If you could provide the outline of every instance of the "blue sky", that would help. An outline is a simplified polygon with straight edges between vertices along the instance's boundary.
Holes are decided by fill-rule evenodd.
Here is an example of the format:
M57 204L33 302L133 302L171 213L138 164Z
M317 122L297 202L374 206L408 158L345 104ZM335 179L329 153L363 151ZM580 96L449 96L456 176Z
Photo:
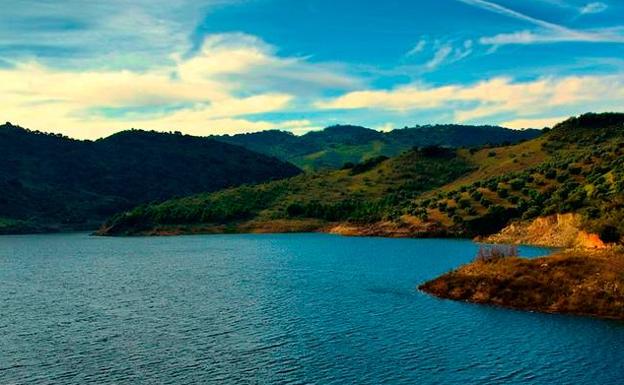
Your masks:
M126 1L89 2L74 0L6 0L0 18L0 92L4 119L30 128L63 133L76 138L97 138L128 128L175 130L198 135L246 132L275 128L299 133L338 123L358 124L379 129L441 122L502 124L514 128L547 126L568 116L590 111L622 111L624 102L624 2L614 0L596 1L558 0L424 0L418 1L286 0Z

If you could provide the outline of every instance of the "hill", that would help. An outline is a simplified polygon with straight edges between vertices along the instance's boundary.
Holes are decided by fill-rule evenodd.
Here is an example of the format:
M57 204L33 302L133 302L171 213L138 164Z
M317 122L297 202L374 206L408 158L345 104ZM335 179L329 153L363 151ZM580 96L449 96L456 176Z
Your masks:
M60 136L31 131L11 124L0 125L0 151L2 158L0 165L0 232L45 231L63 229L93 228L105 218L116 212L128 209L139 204L207 191L213 191L246 183L253 183L292 176L301 172L295 166L264 155L255 153L241 147L223 143L210 139L135 130L122 132L98 141L79 141Z
M230 189L210 194L204 194L167 201L160 204L141 206L129 212L118 215L108 222L103 233L115 234L244 231L293 231L317 229L333 221L353 221L359 223L366 223L384 220L387 215L399 215L400 203L413 198L428 190L445 184L470 171L472 167L453 150L436 147L412 150L392 159L381 156L356 165L339 170L303 174L289 179L261 184Z
M532 139L540 135L541 130L513 130L496 126L440 125L427 125L382 132L363 127L346 125L338 125L297 136L289 132L276 130L230 136L215 136L214 139L242 146L254 151L273 156L292 163L307 171L339 168L346 163L358 163L377 156L395 156L414 147L422 147L434 145L457 148L462 147L479 147L486 144L493 145L510 144Z
M515 145L477 150L452 150L436 147L412 150L392 159L377 158L346 169L299 176L288 180L190 197L142 207L116 217L107 223L103 233L146 233L202 231L295 231L300 229L334 231L351 234L405 236L430 236L434 235L470 237L495 233L514 220L528 220L545 215L574 212L582 216L582 228L613 238L624 232L624 165L624 114L587 114L561 123L541 137Z

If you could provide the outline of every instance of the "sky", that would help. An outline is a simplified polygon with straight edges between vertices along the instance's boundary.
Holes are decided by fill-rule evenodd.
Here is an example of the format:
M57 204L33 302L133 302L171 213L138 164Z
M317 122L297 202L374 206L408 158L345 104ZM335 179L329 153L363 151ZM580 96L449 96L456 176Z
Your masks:
M185 0L0 0L0 119L32 129L62 134L79 139L97 139L129 128L182 132L194 135L231 134L281 128L298 134L336 124L355 124L382 130L435 123L498 124L513 128L542 128L583 112L624 111L624 1L550 0Z

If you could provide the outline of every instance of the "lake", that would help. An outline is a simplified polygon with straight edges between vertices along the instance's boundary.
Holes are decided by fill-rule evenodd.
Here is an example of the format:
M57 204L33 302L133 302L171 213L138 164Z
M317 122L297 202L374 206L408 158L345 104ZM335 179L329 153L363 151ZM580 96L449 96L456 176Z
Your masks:
M570 316L530 313L435 299L416 290L417 285L474 258L478 245L466 240L354 238L323 234L219 235L145 238L103 238L80 234L0 236L0 384L432 384L620 384L624 373L624 323ZM546 249L522 247L522 256L545 255Z

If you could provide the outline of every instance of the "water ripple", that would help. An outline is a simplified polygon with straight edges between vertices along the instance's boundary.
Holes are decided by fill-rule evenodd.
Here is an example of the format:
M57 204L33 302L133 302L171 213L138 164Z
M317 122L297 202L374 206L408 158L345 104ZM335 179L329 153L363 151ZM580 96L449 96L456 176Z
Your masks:
M205 236L166 238L95 238L80 234L55 235L0 237L0 384L350 384L432 384L619 383L624 369L624 324L591 319L526 313L433 299L415 290L416 285L469 260L477 248L469 241L347 238L318 234ZM546 250L522 248L526 255L540 255Z

